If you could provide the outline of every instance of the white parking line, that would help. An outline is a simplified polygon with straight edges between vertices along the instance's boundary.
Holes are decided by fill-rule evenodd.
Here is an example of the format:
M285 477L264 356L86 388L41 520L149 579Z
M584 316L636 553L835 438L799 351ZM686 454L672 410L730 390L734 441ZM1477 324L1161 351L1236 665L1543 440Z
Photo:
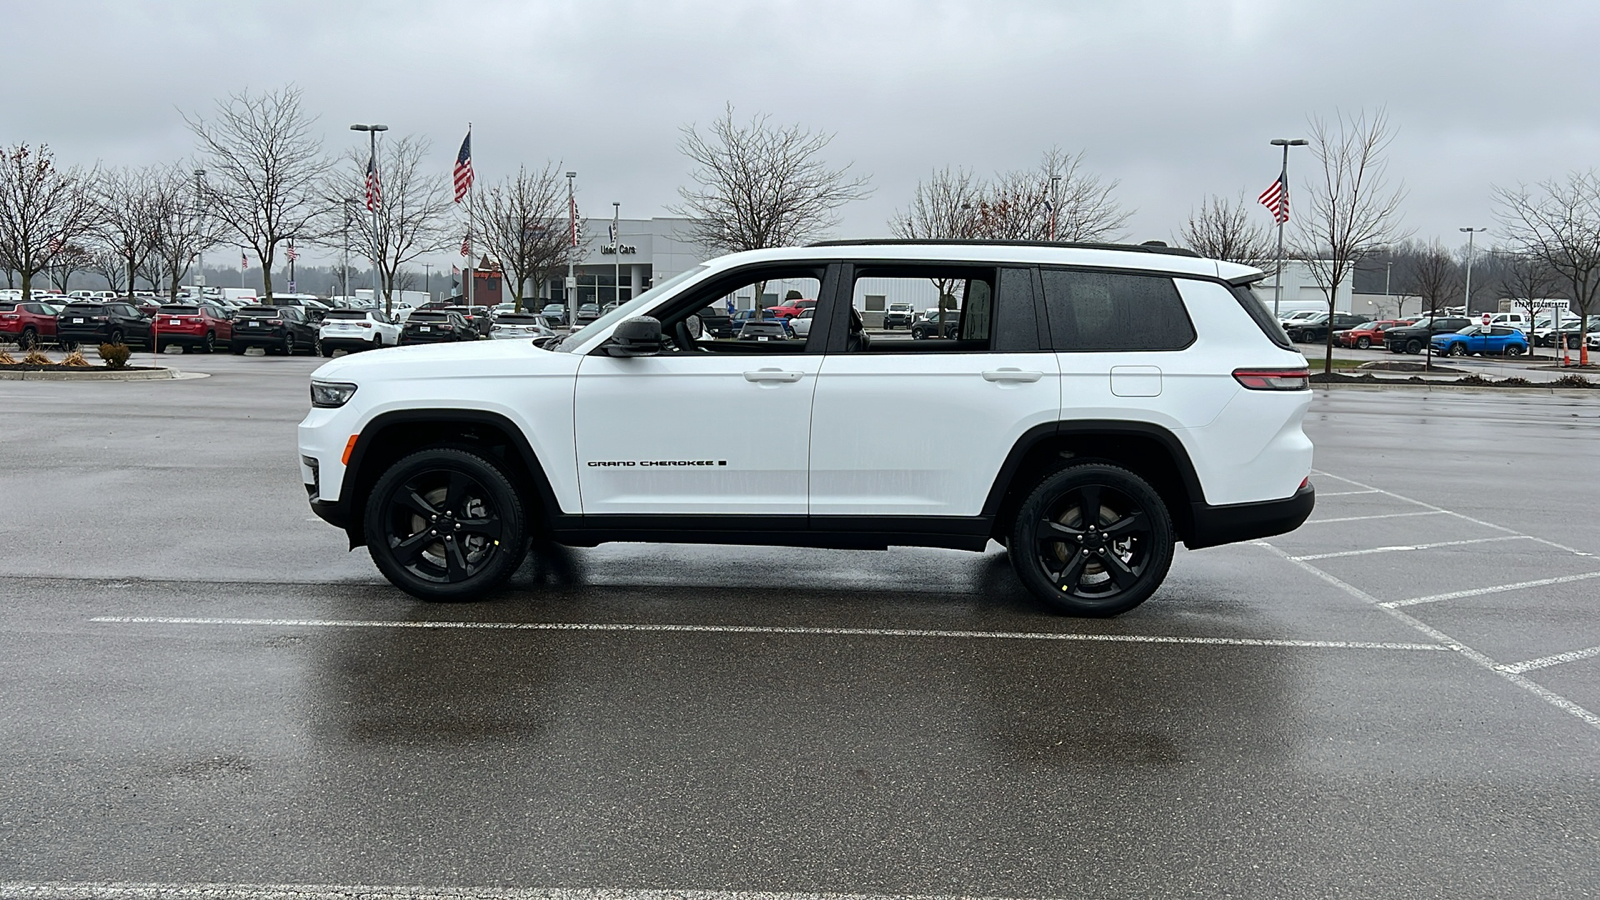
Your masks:
M1443 510L1437 511L1425 511L1358 516L1323 519L1314 519L1306 521L1303 525L1325 524L1334 523L1421 516L1443 514Z
M1426 543L1422 544L1388 546L1366 549L1294 556L1292 559L1304 561L1366 555L1393 552L1425 550L1453 546L1460 546L1503 541L1531 539L1528 535L1507 535L1498 537Z
M1502 671L1518 674L1525 672L1571 662L1600 657L1600 646L1539 658L1519 663L1503 665L1498 668Z
M1388 609L1510 591L1586 580L1600 577L1600 571L1582 574L1548 578L1482 588L1461 590L1440 594L1400 600L1383 602L1378 605Z
M1518 673L1505 670L1490 657L1405 613L1382 604L1374 597L1351 584L1304 561L1298 560L1268 542L1256 542L1255 546L1260 547L1346 593L1362 602L1379 608L1394 618L1454 651L1472 663L1491 672L1582 721L1591 727L1600 730L1600 716Z
M1318 492L1316 495L1318 499L1329 497L1334 497L1358 495L1378 493L1380 492L1374 489L1361 490L1334 492Z
M663 633L748 634L890 637L1169 644L1188 644L1257 647L1416 651L1436 651L1448 648L1426 643L1338 641L1036 632L1003 632L948 630L778 626L650 624L628 623L507 622L223 618L143 616L98 616L88 621L104 624L148 624L262 627L419 629Z
M0 900L194 900L1002 900L997 898L920 895L816 893L741 891L471 887L216 883L35 882L0 883Z

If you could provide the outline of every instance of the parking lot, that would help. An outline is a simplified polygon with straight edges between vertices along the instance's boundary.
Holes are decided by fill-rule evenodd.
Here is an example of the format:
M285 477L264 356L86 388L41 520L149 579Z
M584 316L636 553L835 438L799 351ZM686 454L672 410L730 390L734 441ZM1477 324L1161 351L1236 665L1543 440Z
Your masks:
M427 888L474 888L461 896L639 896L645 891L1019 897L1575 897L1600 895L1600 494L1600 399L1579 392L1523 394L1411 389L1319 391L1305 428L1317 445L1318 510L1301 530L1268 541L1178 554L1165 587L1135 612L1105 622L1044 613L1014 580L1002 550L853 552L774 548L619 545L544 551L493 602L427 606L398 593L306 507L293 443L314 358L163 356L208 378L120 384L0 382L5 407L0 632L0 897L140 896L181 886L212 885L194 896L349 896L353 884L380 896L433 896Z

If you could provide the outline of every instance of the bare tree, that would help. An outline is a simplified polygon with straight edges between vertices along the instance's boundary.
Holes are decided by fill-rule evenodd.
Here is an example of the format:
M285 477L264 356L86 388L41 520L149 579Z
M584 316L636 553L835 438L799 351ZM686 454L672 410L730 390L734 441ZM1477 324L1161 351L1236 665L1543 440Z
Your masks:
M693 220L692 238L706 248L731 252L795 245L810 239L836 223L839 207L871 194L868 177L849 174L850 165L833 170L819 157L834 135L804 129L798 125L780 128L769 124L769 115L756 115L747 125L736 124L732 105L702 134L693 124L683 126L679 149L693 164L690 175L694 185L678 189L683 202L670 210Z
M1263 268L1275 260L1275 251L1269 230L1250 218L1251 207L1242 191L1234 201L1214 194L1204 198L1197 213L1192 211L1176 242L1206 257Z
M375 255L386 311L392 311L393 291L402 290L396 282L403 267L428 254L443 251L452 241L447 229L450 203L444 171L434 172L422 164L430 146L428 139L408 136L379 142L377 163L381 179L381 198L374 212L351 217L354 246L365 248L369 256ZM353 149L345 155L345 167L327 185L324 192L330 222L341 222L343 199L364 194L369 153Z
M927 181L920 182L906 211L897 210L888 224L892 234L901 239L946 240L974 237L978 208L983 202L986 189L984 183L967 170L946 168L933 172Z
M516 311L522 311L525 285L532 281L535 296L541 291L544 281L557 267L565 264L574 251L568 226L568 209L561 177L561 164L556 161L535 172L520 166L516 175L474 193L470 199L475 236L486 251L500 262L511 290Z
M1561 277L1582 320L1582 333L1586 333L1596 298L1600 293L1600 178L1592 171L1570 173L1563 182L1553 179L1540 182L1533 192L1521 184L1515 189L1495 188L1494 193L1498 207L1497 216L1505 235L1516 248L1541 261ZM1588 365L1588 342L1580 341L1580 365Z
M50 268L58 257L83 238L92 224L94 208L85 186L93 175L76 168L58 169L48 148L42 145L35 149L20 143L0 151L0 262L20 276L23 301L31 299L33 278Z
M186 123L199 141L200 152L213 179L206 184L206 208L259 257L265 297L272 297L272 273L277 246L293 238L308 240L317 236L316 224L325 207L319 190L329 166L312 128L315 120L303 114L300 90L292 85L255 95L246 90L217 103L214 121L183 115Z
M1532 336L1531 327L1540 312L1545 311L1541 301L1560 297L1564 290L1560 285L1561 277L1548 263L1534 254L1518 251L1497 251L1491 257L1495 259L1497 272L1492 282L1501 296L1510 301L1512 305L1526 312L1529 326L1530 349Z
M54 254L46 271L50 282L60 293L67 293L72 275L78 272L94 270L95 253L82 243L72 242L61 247ZM117 289L117 285L113 283L110 289Z
M1436 239L1431 243L1420 246L1413 256L1410 267L1410 292L1421 298L1423 311L1437 313L1463 293L1463 270L1450 251Z
M1124 228L1131 214L1121 209L1112 196L1119 183L1114 180L1106 182L1082 169L1083 153L1072 155L1053 147L1042 155L1040 165L1034 170L1016 170L1000 173L987 186L975 213L974 237L996 240L1055 240L1073 242L1092 242L1112 239Z
M1314 116L1310 120L1312 154L1322 169L1306 191L1305 215L1298 219L1296 255L1305 260L1315 280L1326 293L1329 315L1333 314L1338 290L1362 259L1403 236L1399 223L1401 205L1405 196L1404 187L1388 188L1385 153L1395 133L1381 108L1370 116L1364 111L1349 117L1340 112L1333 121ZM1332 372L1332 328L1326 329L1325 372Z
M127 293L133 293L136 274L150 274L144 270L155 248L154 243L159 224L158 181L162 173L155 167L103 170L92 186L92 195L96 205L94 237L105 253L117 260L122 276L116 281L127 285ZM160 283L158 277L151 284Z
M176 301L181 279L199 255L217 243L219 224L217 219L207 213L199 186L183 167L175 165L160 172L155 183L155 228L151 259L157 264L159 275L154 282L159 285L164 282L169 299Z

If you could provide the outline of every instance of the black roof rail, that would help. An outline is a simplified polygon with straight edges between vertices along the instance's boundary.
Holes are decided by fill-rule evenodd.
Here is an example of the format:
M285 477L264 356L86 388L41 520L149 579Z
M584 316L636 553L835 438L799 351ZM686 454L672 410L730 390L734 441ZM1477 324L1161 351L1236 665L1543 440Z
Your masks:
M956 239L862 238L858 239L837 239L814 242L806 246L815 247L846 246L908 246L953 245L1030 247L1137 252L1200 258L1200 254L1188 249L1171 247L1157 241L1135 244L1100 243L1090 242L1061 242L1030 240Z

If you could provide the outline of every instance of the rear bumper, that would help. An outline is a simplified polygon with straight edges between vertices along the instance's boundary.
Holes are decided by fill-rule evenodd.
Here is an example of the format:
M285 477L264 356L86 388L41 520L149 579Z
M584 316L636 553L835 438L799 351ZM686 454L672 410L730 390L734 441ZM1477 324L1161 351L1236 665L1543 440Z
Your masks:
M1304 523L1314 509L1315 501L1314 487L1308 483L1288 499L1262 502L1214 506L1200 502L1191 504L1192 536L1183 542L1191 550L1273 536L1294 530Z

